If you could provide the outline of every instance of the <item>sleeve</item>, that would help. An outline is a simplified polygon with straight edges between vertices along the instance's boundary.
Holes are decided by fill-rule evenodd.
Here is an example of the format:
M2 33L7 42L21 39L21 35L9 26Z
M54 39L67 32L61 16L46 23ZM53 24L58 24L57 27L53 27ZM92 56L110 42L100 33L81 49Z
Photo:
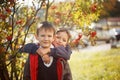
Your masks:
M60 57L66 59L64 60L69 60L72 52L69 45L65 46L67 47L61 46L53 48L51 48L51 54L50 55L57 58Z
M33 43L29 43L25 45L21 48L19 50L20 53L24 52L27 53L36 53L36 51L39 47L37 44Z
M63 80L73 80L71 70L68 62L66 61L64 61L63 66L64 66L63 75Z

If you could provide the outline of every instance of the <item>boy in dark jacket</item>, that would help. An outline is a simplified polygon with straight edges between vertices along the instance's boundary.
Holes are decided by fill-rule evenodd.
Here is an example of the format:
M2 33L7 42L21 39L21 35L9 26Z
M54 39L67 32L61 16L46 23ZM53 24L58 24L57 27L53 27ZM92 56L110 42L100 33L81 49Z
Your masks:
M68 64L64 59L60 58L51 57L50 60L52 60L51 65L48 67L45 66L43 61L45 61L43 60L47 58L44 56L48 56L49 59L48 51L50 53L52 53L48 50L50 50L50 46L52 43L54 39L53 39L55 32L55 31L52 25L47 22L43 22L39 28L37 29L37 33L36 37L39 42L41 49L40 47L41 51L40 49L40 55L36 54L33 54L31 53L26 63L24 71L24 80L72 80L72 75L71 77L70 69ZM46 49L46 52L44 52L44 49ZM39 54L39 49L38 52ZM54 55L54 50L53 53Z

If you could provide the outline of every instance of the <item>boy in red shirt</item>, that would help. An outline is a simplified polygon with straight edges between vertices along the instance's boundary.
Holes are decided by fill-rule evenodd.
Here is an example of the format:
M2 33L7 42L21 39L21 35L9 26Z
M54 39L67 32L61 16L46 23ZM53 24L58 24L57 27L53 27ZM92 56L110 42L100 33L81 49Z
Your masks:
M68 63L62 59L54 57L53 58L49 59L49 57L48 53L50 49L50 47L54 39L55 30L54 29L52 25L47 22L43 22L42 24L37 31L37 35L36 37L39 42L41 48L40 48L41 50L40 55L36 54L32 54L32 52L29 57L27 62L26 63L24 73L24 80L72 80L72 75L71 77L70 69ZM43 62L43 61L47 59L44 58L47 58L44 56L47 56L48 61L49 60L53 59L52 60L52 62L50 66L46 68L46 67ZM64 65L61 63L65 63ZM46 53L45 51L46 48ZM55 45L57 45L56 43ZM63 44L62 46L64 46ZM39 49L38 50L39 52ZM54 52L53 53L54 55Z

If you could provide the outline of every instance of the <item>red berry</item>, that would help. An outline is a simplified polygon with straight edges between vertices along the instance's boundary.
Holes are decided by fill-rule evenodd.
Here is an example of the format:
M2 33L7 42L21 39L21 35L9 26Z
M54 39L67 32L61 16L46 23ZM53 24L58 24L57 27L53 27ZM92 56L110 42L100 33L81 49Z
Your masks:
M79 41L81 39L82 35L83 34L79 34L77 38L75 39Z
M61 16L61 13L59 12L54 13L59 16Z
M82 36L82 34L77 35L79 36L80 39Z
M6 10L6 12L11 13L11 11L8 7Z
M16 24L22 24L22 20L18 20L17 22L16 20Z
M51 6L51 9L56 9L58 7L56 6Z
M8 17L6 15L2 14L0 14L0 19L4 20Z
M14 2L14 0L9 0L9 2Z
M13 40L12 39L12 36L8 36L5 38L9 41Z
M72 41L72 43L77 44L80 42L78 41L80 40L76 39Z
M97 8L97 4L93 4L90 9L91 9L92 12L96 12Z
M94 37L96 35L96 31L92 31L91 33L91 37Z
M80 40L80 37L79 37L75 40Z

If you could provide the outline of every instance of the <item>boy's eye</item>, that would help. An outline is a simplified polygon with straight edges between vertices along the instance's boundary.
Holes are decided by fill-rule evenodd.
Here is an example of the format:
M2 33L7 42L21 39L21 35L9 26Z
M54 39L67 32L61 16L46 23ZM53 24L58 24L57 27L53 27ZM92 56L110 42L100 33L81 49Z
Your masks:
M52 37L52 35L48 35L48 37Z
M60 37L58 36L55 38L60 39Z
M45 37L45 35L40 35L41 37Z
M67 42L67 40L63 39L64 42Z

